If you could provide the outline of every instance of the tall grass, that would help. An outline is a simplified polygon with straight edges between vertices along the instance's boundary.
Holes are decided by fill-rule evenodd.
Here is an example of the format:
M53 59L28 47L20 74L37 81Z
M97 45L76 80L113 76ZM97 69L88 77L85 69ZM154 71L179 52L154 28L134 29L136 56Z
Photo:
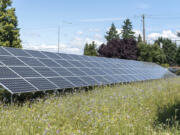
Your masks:
M137 135L149 135L153 134L155 135L160 134L164 135L175 134L180 134L178 123L178 118L179 114L171 112L178 112L179 106L174 106L180 103L180 78L176 78L174 79L162 80L156 81L123 85L117 85L113 87L97 88L95 90L86 92L76 92L72 94L68 94L61 96L50 96L47 100L39 99L37 102L30 105L26 103L21 107L14 105L6 106L1 104L0 111L0 135L46 135L54 135L58 134L63 135L87 135L91 134L96 135L130 135L128 134Z

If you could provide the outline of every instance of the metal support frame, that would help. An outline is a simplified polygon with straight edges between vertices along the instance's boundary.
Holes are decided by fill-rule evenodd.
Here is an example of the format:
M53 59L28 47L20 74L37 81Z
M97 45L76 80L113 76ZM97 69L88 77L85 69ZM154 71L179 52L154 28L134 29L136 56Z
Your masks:
M11 105L14 103L13 94L11 94L11 98L10 101Z

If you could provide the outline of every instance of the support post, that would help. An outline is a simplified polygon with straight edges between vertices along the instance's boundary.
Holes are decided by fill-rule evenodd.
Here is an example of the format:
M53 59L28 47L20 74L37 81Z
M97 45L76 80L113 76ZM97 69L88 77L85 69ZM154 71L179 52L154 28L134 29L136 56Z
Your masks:
M12 106L13 102L13 94L11 94L11 100L10 98L11 102L10 100Z

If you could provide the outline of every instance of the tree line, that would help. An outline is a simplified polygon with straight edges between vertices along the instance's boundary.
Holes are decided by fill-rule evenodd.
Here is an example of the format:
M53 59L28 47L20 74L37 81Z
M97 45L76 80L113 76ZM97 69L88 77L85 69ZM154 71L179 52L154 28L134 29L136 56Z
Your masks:
M97 46L93 40L93 43L88 44L88 42L85 46L84 53L84 55L95 56L99 56L112 58L116 58L134 60L144 61L149 62L153 62L159 64L174 66L175 65L180 65L180 47L178 47L176 43L172 42L170 39L166 38L160 37L153 43L149 44L145 42L142 41L142 38L140 34L138 37L135 37L135 32L133 31L133 27L131 21L127 18L123 23L121 33L119 33L116 27L113 22L110 28L106 33L105 35L106 43L104 43L97 48Z

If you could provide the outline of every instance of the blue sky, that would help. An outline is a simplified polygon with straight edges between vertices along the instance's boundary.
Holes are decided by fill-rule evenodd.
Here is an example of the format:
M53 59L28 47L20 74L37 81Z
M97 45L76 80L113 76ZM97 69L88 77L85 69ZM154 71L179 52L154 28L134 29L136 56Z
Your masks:
M23 47L29 49L43 50L52 51L57 51L58 27L60 25L60 40L61 45L60 50L61 52L70 53L82 54L84 45L87 42L96 41L99 46L103 42L105 42L104 35L110 26L113 21L120 32L120 30L123 22L126 18L130 18L133 24L134 31L138 34L142 32L142 26L141 15L144 14L146 15L146 28L147 40L151 41L155 39L160 36L168 37L174 39L178 39L176 36L176 31L180 31L180 11L179 9L180 1L178 0L169 1L167 0L112 0L13 0L13 5L16 9L16 13L18 17L19 24L19 28L21 28L21 38L23 42Z

